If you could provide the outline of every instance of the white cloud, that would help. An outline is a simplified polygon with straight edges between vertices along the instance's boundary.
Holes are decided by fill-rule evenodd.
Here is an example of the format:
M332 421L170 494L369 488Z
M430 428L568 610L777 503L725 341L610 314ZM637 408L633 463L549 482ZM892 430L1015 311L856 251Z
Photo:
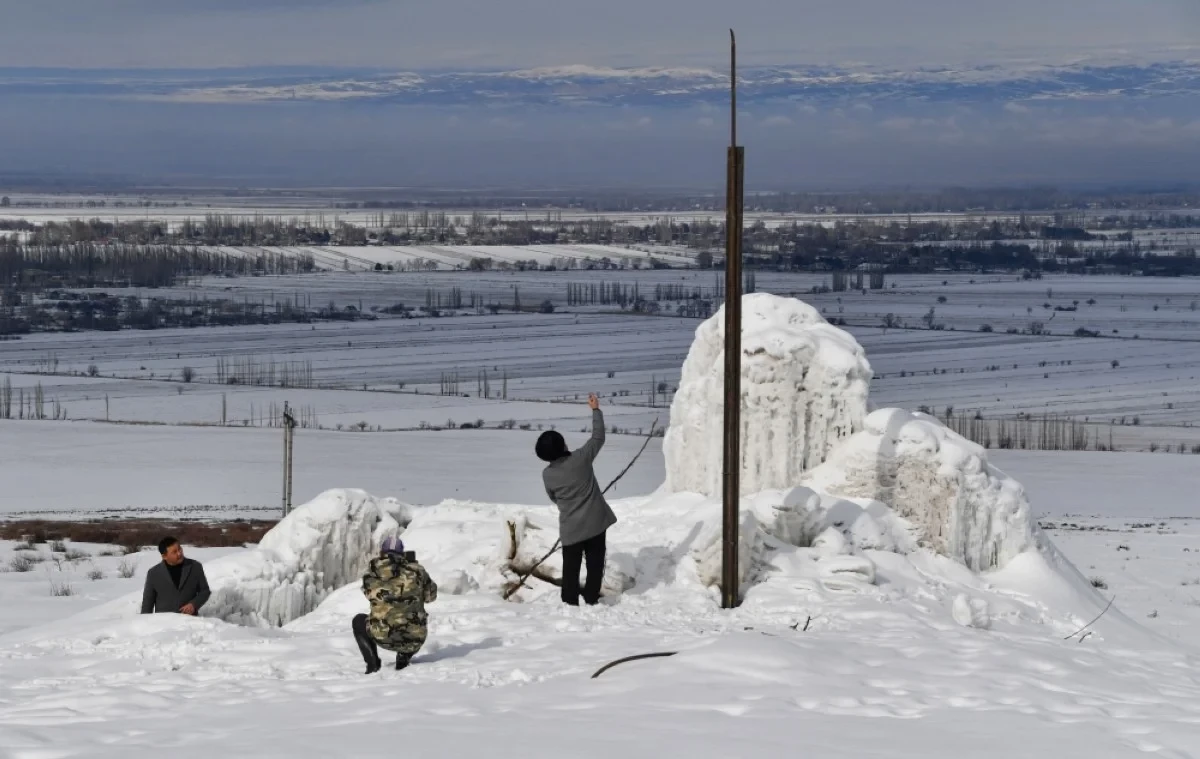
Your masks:
M1010 113L1017 114L1026 114L1031 113L1031 109L1027 106L1016 102L1009 102L1004 105L1004 110Z
M793 125L795 122L789 117L781 115L777 115L766 118L761 122L761 126L770 128L773 127L781 127Z
M713 118L709 117L701 117L696 120L697 125L703 128L710 128L714 126L715 122Z
M911 129L918 124L918 119L911 117L895 117L883 120L880 124L882 128L893 131L906 131Z

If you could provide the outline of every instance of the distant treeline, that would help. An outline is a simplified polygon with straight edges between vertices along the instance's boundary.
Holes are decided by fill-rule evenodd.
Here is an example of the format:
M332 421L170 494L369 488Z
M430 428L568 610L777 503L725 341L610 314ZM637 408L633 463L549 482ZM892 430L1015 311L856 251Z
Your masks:
M797 271L846 271L863 265L884 267L888 273L962 272L966 273L1021 272L1039 275L1043 273L1114 274L1173 277L1180 276L1200 276L1200 260L1195 251L1184 251L1170 256L1132 250L1095 250L1081 251L1066 243L1050 254L1041 254L1027 244L994 242L982 245L886 246L877 244L848 247L836 246L816 252L805 251L761 253L753 251L746 254L745 266L752 268Z
M150 298L110 295L101 291L75 292L49 291L41 297L6 289L0 302L0 336L29 334L35 332L82 331L88 330L109 331L128 329L150 330L175 327L225 326L333 321L375 320L377 316L371 313L361 313L355 305L340 307L333 304L313 309L286 303L272 303L229 300Z
M267 250L234 255L197 248L180 246L82 243L38 245L0 242L0 282L6 287L18 290L38 290L51 287L170 287L185 277L208 275L290 274L312 271L314 265L311 256L284 254Z

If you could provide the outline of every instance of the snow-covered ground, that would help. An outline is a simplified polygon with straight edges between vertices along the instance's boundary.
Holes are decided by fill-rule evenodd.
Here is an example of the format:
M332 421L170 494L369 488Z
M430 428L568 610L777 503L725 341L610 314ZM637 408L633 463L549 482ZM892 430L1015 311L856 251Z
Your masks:
M59 516L77 516L98 511L179 511L195 514L276 514L280 511L282 434L280 430L109 425L81 423L9 422L0 425L0 483L0 515L27 512L52 512ZM486 430L362 433L297 430L294 445L294 498L297 505L330 488L359 487L417 504L437 503L447 498L493 502L546 502L540 476L542 465L533 452L538 432ZM654 439L639 464L616 487L617 495L649 492L664 480L660 439ZM611 480L627 464L644 442L636 436L612 435L596 467L599 478ZM573 448L588 437L578 430L587 422L585 405L575 424L562 430Z
M823 757L930 757L1195 756L1200 743L1200 656L1188 647L1200 610L1187 602L1197 591L1181 582L1200 571L1182 548L1200 551L1195 522L1180 522L1172 533L1054 533L1080 569L1106 581L1118 602L1083 641L1062 638L1087 621L1035 603L1045 578L1035 571L1022 593L1018 573L979 586L932 560L919 573L880 561L880 581L869 590L848 593L801 584L759 584L736 612L720 611L713 596L695 585L685 523L637 498L614 504L622 520L610 538L611 553L659 579L596 608L563 609L550 589L516 604L484 591L455 592L453 574L465 541L483 554L500 542L500 516L520 507L445 504L420 511L405 537L444 588L431 610L430 639L409 670L366 678L349 632L349 617L366 607L356 585L334 594L314 612L282 628L242 628L209 618L163 617L73 621L70 615L139 591L142 573L158 559L152 551L137 553L135 578L115 578L116 556L42 563L31 573L0 573L0 757L88 757L253 755L264 756L392 755L399 740L405 751L444 756L660 756L665 752L701 757L761 756L802 747ZM963 594L991 599L991 630L961 625L949 600ZM674 658L629 662L591 680L591 673L619 657L657 651L680 651ZM187 550L213 568L237 550ZM1124 613L1185 647L1127 626ZM73 596L51 597L54 582L71 584ZM106 573L103 580L85 578L93 565ZM0 562L12 556L10 543L0 545Z

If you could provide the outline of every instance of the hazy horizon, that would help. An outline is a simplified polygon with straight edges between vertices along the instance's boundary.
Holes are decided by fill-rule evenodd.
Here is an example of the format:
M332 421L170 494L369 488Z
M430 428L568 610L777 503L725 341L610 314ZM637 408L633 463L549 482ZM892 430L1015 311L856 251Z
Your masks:
M968 7L946 0L808 2L753 0L733 11L712 1L640 3L618 0L600 6L532 0L501 4L459 0L418 7L386 0L255 0L113 0L100 7L84 0L46 0L9 9L0 36L0 141L7 146L0 174L121 175L153 182L370 186L720 186L724 169L727 26L737 26L744 77L740 136L747 149L748 188L843 189L874 186L1167 184L1190 181L1192 164L1200 155L1200 56L1191 45L1200 26L1200 9L1181 0L1100 0L1081 13L1076 2L1018 0L999 7Z

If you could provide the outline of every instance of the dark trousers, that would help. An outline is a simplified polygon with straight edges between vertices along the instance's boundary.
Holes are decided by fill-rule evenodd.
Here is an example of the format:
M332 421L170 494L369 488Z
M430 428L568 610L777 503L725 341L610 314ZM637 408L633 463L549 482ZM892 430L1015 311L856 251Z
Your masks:
M377 645L367 631L368 616L364 614L358 614L352 620L352 629L355 639L367 665L378 668L379 660Z
M378 646L367 630L368 616L364 614L359 614L352 618L352 630L360 651L368 667L377 670L380 666L380 660L378 654ZM404 654L397 653L395 668L399 670L408 666L411 657Z
M580 575L581 565L586 556L587 580L582 590L582 595L585 602L591 606L599 601L603 579L606 549L606 533L602 532L597 536L575 544L563 546L563 572L561 596L563 602L570 605L578 605L580 594Z

